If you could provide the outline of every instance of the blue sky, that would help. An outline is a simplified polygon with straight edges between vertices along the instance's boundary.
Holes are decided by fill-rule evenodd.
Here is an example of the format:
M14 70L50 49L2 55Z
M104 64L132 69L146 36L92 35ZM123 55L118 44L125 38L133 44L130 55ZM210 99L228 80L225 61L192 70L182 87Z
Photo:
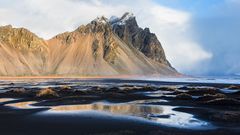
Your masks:
M163 0L155 0L156 3L172 8L181 10L189 12L192 16L191 21L191 30L195 36L191 38L193 38L206 50L212 54L212 58L208 60L201 62L202 65L190 72L184 71L190 74L209 75L217 75L240 74L240 52L240 37L239 39L240 31L240 1L236 0L173 0L169 1Z
M29 29L41 37L48 39L59 33L67 31L72 31L82 24L86 24L92 20L97 16L104 16L109 17L113 15L120 16L125 12L129 11L134 13L140 26L143 27L149 27L152 32L156 33L166 53L167 57L173 66L179 71L186 74L195 75L217 75L240 74L240 53L239 55L240 47L240 0L140 0L136 1L124 0L42 0L0 0L0 25L4 25L11 24L16 27L24 27Z

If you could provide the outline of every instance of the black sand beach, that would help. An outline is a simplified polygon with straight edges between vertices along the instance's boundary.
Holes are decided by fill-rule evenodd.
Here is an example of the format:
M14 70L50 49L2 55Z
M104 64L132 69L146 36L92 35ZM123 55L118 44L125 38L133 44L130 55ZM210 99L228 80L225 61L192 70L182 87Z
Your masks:
M216 134L223 135L227 134L236 135L240 133L240 86L236 84L202 83L191 83L148 81L116 79L89 79L85 80L77 79L35 79L37 80L11 81L1 81L0 100L0 118L1 122L0 127L1 134L6 135L36 135L49 134L51 135L72 134L142 134L183 135L187 134L198 135L203 135Z

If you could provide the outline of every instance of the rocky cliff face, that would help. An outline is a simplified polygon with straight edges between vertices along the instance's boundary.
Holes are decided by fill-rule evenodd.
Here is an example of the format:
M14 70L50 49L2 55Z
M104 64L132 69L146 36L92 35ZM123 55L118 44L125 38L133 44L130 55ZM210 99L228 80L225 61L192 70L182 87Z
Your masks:
M33 33L24 28L14 28L10 25L8 25L6 26L0 27L0 40L1 42L10 46L21 51L27 51L38 52L42 52L46 51L46 45L45 41L37 36Z
M143 29L138 26L135 16L132 14L127 12L121 17L120 18L116 17L112 17L110 20L113 30L117 35L129 45L130 45L142 52L144 55L151 59L155 61L166 65L171 66L169 62L167 60L163 49L160 43L155 34L150 32L149 28L147 28Z
M26 29L22 28L11 28L13 27L9 25L7 26L0 27L0 75L13 76L35 75L39 75L44 74L45 70L45 64L47 60L48 54L48 49L47 45L45 41Z
M97 18L88 24L81 26L74 31L60 34L47 41L45 41L29 31L22 28L13 28L9 26L0 27L0 56L1 54L0 63L0 75L5 76L40 75L82 76L90 76L113 75L151 75L155 74L164 75L176 75L178 74L170 65L166 59L161 45L154 34L150 33L148 29L142 29L138 27L135 18L127 17L130 14L125 14L122 18L109 19L103 17ZM123 25L119 23L125 23Z

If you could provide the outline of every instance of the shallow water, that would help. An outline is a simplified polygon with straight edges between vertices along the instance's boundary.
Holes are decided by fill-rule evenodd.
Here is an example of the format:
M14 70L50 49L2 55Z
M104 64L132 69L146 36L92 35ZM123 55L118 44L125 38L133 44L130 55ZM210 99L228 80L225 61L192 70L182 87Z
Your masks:
M175 82L182 82L199 83L211 83L228 84L240 84L240 76L203 76L199 77L193 77L177 78L153 78L155 77L148 78L144 78L144 77L141 79L146 80L158 81Z
M173 127L183 128L198 129L202 129L208 127L209 129L210 124L206 122L197 119L193 117L193 115L185 113L178 112L172 110L176 107L170 106L146 105L134 104L112 104L98 103L94 103L96 104L78 105L69 105L52 107L49 111L45 112L46 113L60 113L69 114L74 115L72 114L78 115L78 112L87 111L91 111L104 112L109 113L113 115L124 116L129 116L137 118L143 118L154 123L156 123Z
M51 115L51 116L60 115L68 118L78 118L83 115L87 115L90 117L100 117L104 116L109 117L117 117L136 120L142 120L153 124L179 128L190 129L198 129L202 130L214 129L217 127L212 123L203 120L196 117L192 114L173 110L180 107L174 104L166 104L172 101L168 100L162 99L155 99L164 96L169 98L177 96L171 91L157 90L155 91L138 91L135 93L144 95L153 99L146 100L137 100L129 102L119 103L119 100L117 104L109 101L99 101L89 104L64 105L54 106L36 106L37 101L32 101L11 103L5 104L9 101L16 100L9 98L0 98L0 104L4 104L9 107L17 110L20 109L32 109L45 108L47 109L30 116L36 115L43 117ZM101 87L107 87L109 88L117 86L130 85L129 87L133 86L135 87L151 85L151 86L164 87L174 87L178 88L186 86L182 84L169 83L165 84L153 79L151 79L155 81L133 80L124 80L114 79L102 80L104 79L96 80L66 79L48 79L44 80L40 79L34 80L28 80L6 81L0 81L0 93L5 92L14 88L24 88L34 90L38 90L44 88L51 87L53 88L65 86L69 86L75 90L88 90L92 87L96 86ZM172 79L173 82L194 82L203 83L208 82L213 83L233 83L238 84L236 80L227 82L227 79L223 80L215 79L193 79L195 78L187 79ZM240 90L231 90L226 88L224 89L218 89L223 93L234 93ZM177 92L185 92L188 90L182 89L178 89ZM192 96L193 100L199 98L199 96ZM196 87L203 88L210 86L198 86Z
M235 93L240 91L240 90L235 90L224 88L225 89L220 89L220 91L224 93L229 94Z
M176 111L173 110L176 106L158 105L154 105L144 104L146 103L163 102L167 102L163 100L142 100L126 103L120 103L98 102L90 104L71 105L49 106L45 108L50 108L49 110L38 113L37 115L61 115L73 117L77 117L82 115L82 113L93 112L97 115L99 114L103 115L104 114L114 117L127 117L133 119L138 119L143 120L157 124L163 125L171 127L183 128L194 129L209 129L214 128L210 123L194 118L194 116L190 114ZM34 106L34 104L38 102L32 101L25 102L21 102L8 104L4 105L7 106L19 109L25 109L44 108L44 106Z
M10 101L16 100L17 99L9 98L0 98L0 103L4 103Z
M11 107L18 109L26 109L39 108L31 105L36 103L38 102L32 101L28 101L26 102L20 102L14 103L6 104L6 106Z

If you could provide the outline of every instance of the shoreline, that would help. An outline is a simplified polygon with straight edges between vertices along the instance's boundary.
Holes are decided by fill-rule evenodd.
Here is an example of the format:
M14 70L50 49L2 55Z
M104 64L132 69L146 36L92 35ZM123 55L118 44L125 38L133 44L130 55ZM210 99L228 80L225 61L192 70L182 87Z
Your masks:
M129 75L120 75L118 76L0 76L0 81L17 81L26 80L28 81L33 80L37 80L48 79L46 80L57 79L69 80L73 79L86 81L89 80L109 80L110 82L116 80L121 81L127 81L140 83L144 82L153 83L164 85L182 85L186 84L197 85L204 85L213 86L217 85L222 86L235 85L240 86L240 83L232 82L222 82L214 81L216 82L210 80L210 81L202 81L201 79L202 79L201 77L185 76L149 76ZM176 80L170 80L173 79L182 79L182 81ZM199 79L201 80L197 81L192 80L193 79ZM204 79L209 80L208 78L203 78ZM191 80L188 80L186 79L192 79Z
M119 135L126 134L181 135L185 134L200 135L206 135L217 134L221 135L234 134L239 134L239 128L240 115L239 111L240 103L238 96L240 92L240 86L223 85L206 85L200 84L194 85L190 84L178 85L179 83L156 82L152 81L116 80L107 79L102 81L94 80L83 80L83 82L76 85L71 85L79 82L71 81L65 84L65 80L60 80L55 82L51 80L47 83L28 83L12 84L8 83L4 86L7 91L0 93L2 100L0 104L0 118L2 122L0 129L2 133L8 135L31 134L65 134L69 133L96 134L112 134ZM44 88L43 86L54 85L52 88ZM176 122L169 125L163 121ZM213 126L213 129L208 128L208 125ZM193 130L195 124L196 129L202 130Z

